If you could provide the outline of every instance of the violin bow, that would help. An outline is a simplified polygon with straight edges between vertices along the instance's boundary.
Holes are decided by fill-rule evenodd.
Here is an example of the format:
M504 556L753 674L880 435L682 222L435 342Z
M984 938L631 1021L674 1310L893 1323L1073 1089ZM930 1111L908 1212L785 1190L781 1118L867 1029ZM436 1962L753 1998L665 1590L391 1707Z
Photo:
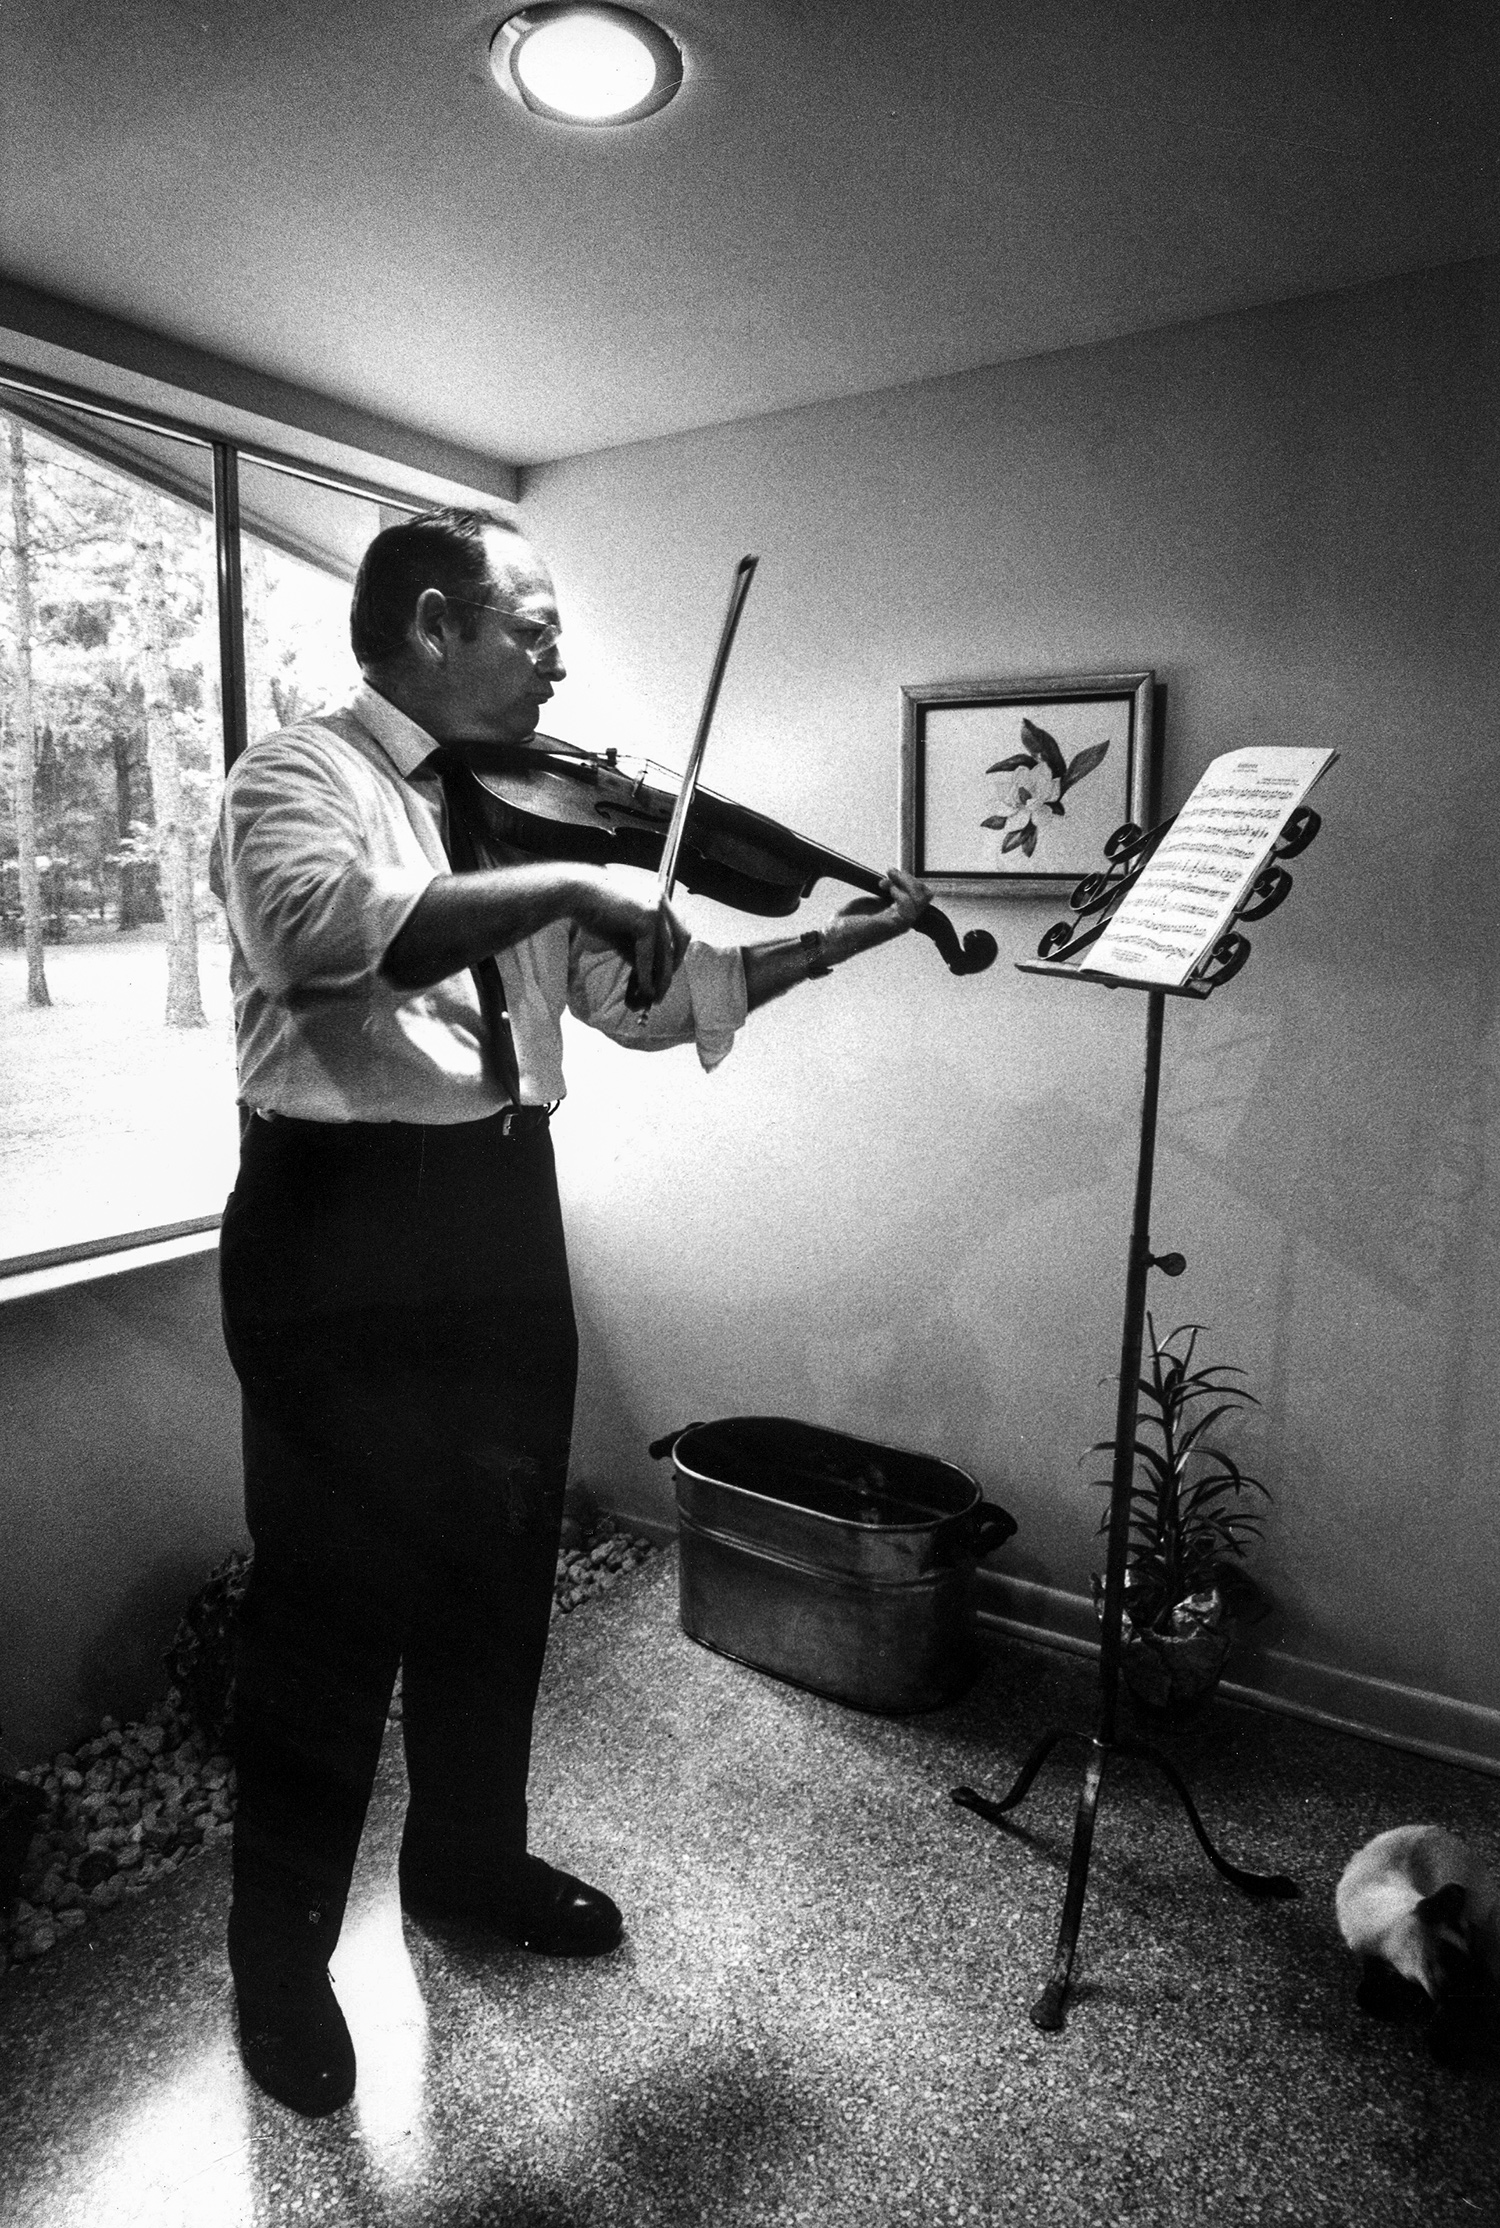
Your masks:
M674 894L678 863L687 822L696 791L721 684L758 557L746 554L736 565L728 604L689 759L680 784L662 850L658 878L658 906L665 909ZM633 981L627 993L627 1002L643 1011L650 1003L643 989Z
M665 906L674 894L678 862L687 821L696 790L718 696L746 597L759 560L755 555L745 555L736 566L729 601L690 756L679 789L663 847L658 880L658 901Z

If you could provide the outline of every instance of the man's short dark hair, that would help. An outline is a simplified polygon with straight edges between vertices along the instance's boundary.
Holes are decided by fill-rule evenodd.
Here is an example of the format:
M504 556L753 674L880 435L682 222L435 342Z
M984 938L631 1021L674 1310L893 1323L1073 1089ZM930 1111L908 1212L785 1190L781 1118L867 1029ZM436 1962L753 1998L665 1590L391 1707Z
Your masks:
M351 640L354 656L362 668L388 665L404 649L419 597L425 589L436 588L455 598L482 597L491 580L483 535L490 527L516 533L509 521L470 510L448 508L417 515L379 532L364 553L355 581L351 609ZM465 608L458 623L464 639L471 639L479 624L479 613Z

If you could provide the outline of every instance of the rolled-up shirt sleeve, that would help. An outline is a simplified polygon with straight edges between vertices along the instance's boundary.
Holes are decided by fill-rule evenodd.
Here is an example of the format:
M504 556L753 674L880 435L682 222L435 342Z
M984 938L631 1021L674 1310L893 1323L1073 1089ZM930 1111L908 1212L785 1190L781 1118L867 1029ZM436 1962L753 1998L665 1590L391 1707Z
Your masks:
M628 1048L651 1051L694 1042L702 1068L709 1072L727 1057L748 1011L743 957L739 947L721 947L693 938L665 996L643 1014L626 1005L626 990L633 970L613 947L585 931L575 930L570 940L568 1006L575 1017Z
M438 872L411 842L399 862L380 858L381 845L371 843L371 818L390 811L372 785L367 799L358 780L351 783L349 763L297 736L258 741L241 757L227 781L220 827L226 896L234 933L257 980L273 998L341 988L375 975L391 943Z

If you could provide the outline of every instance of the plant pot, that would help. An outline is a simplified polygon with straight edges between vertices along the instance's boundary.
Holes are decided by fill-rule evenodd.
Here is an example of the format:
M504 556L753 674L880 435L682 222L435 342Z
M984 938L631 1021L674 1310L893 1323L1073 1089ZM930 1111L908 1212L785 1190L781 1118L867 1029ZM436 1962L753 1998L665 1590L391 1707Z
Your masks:
M1127 1612L1122 1623L1121 1673L1135 1709L1146 1721L1165 1727L1189 1725L1207 1709L1218 1685L1235 1636L1236 1624L1217 1586L1190 1596L1173 1607L1164 1630L1133 1620L1129 1613L1129 1587L1127 1579ZM1103 1581L1094 1577L1095 1607L1103 1619Z
M1233 1639L1232 1627L1221 1625L1179 1633L1158 1633L1127 1628L1122 1647L1121 1672L1135 1708L1144 1719L1163 1726L1185 1726L1200 1717L1214 1697Z

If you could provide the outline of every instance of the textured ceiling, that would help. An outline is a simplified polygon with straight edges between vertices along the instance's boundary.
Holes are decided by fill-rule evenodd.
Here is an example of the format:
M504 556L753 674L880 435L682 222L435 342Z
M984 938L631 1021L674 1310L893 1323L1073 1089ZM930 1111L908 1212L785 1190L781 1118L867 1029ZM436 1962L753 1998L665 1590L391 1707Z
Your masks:
M1491 0L993 0L665 0L655 11L685 46L689 76L671 108L628 130L577 132L544 123L499 94L484 59L501 8L416 0L7 0L0 18L0 266L14 278L468 446L524 463L1350 284L1500 249L1500 11Z

